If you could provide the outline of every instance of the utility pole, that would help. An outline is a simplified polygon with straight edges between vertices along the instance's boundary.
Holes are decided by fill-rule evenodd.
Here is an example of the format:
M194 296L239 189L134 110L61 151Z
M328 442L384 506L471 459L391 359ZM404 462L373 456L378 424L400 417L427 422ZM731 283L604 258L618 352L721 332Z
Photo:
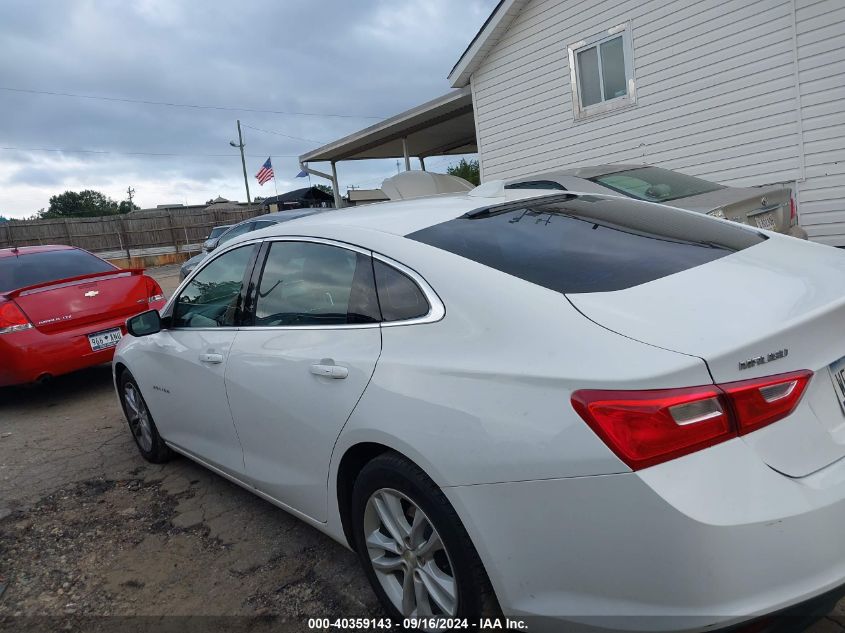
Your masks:
M126 225L122 217L118 219L125 239L125 249L127 260L127 266L132 267L132 258L130 250L130 234L126 229ZM135 191L130 185L127 190L129 202L129 211L133 211L133 198ZM119 242L123 240L120 237L120 233L118 233Z
M246 189L247 203L251 203L250 193L249 190L247 173L245 163L244 150L244 146L241 129L240 121L237 119L237 126L239 142L237 144L230 140L230 146L239 148L241 156L245 188Z

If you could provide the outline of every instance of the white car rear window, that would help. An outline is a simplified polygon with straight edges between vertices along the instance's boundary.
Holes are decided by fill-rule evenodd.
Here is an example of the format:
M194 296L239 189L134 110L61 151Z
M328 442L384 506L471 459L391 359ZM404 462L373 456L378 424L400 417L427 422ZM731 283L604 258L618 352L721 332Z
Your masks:
M635 286L719 259L765 240L762 234L699 214L631 200L586 196L554 196L558 202L543 202L546 198L475 211L458 218L412 233L406 237L456 254L528 281L562 293L580 293L614 291Z

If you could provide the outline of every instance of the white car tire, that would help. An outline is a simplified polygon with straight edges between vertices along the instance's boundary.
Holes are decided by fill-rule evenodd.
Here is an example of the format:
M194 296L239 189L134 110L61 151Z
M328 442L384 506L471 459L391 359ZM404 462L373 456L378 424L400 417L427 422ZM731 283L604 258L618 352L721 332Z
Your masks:
M362 469L356 480L352 496L352 516L355 546L368 579L386 611L395 622L401 622L406 618L465 618L494 617L500 613L492 588L479 556L457 514L441 490L416 464L394 452L387 452L375 458Z
M172 456L172 451L165 443L159 434L152 416L141 393L139 386L130 372L126 370L121 373L118 381L120 401L131 432L140 453L146 460L152 463L162 463L168 461Z

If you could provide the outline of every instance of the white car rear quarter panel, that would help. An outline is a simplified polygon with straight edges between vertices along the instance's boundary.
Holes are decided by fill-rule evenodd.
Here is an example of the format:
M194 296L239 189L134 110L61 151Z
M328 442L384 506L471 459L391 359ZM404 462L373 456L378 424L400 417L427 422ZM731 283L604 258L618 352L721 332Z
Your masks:
M696 628L778 610L841 585L845 576L845 543L840 535L845 515L845 474L824 482L791 481L762 464L741 440L733 440L638 473L447 488L443 491L459 513L480 554L505 613L576 619L594 617L596 623L612 628L650 630Z
M563 295L499 272L470 260L409 240L383 235L381 242L372 246L418 271L441 297L447 315L437 323L382 328L382 353L370 383L340 437L333 460L338 460L349 447L359 442L380 442L401 452L419 464L441 486L616 473L629 470L588 427L570 406L571 391L581 388L605 388L634 389L698 385L712 382L702 360L638 343L597 326L575 311Z

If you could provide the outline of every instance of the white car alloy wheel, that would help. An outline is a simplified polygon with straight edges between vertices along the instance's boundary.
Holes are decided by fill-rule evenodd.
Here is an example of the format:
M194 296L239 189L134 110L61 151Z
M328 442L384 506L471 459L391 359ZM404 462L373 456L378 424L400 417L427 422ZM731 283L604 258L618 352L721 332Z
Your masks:
M453 617L457 611L457 585L450 557L437 531L424 511L405 494L391 488L381 488L373 493L367 502L363 525L370 562L378 580L396 609L406 617L442 616Z
M130 428L139 446L143 451L148 452L152 451L153 440L149 412L135 385L131 382L127 382L124 386L124 401L126 405L126 411Z
M120 375L118 380L119 394L124 413L136 444L143 458L153 463L162 463L168 461L172 455L171 451L159 434L155 422L137 383L129 371L124 370Z

